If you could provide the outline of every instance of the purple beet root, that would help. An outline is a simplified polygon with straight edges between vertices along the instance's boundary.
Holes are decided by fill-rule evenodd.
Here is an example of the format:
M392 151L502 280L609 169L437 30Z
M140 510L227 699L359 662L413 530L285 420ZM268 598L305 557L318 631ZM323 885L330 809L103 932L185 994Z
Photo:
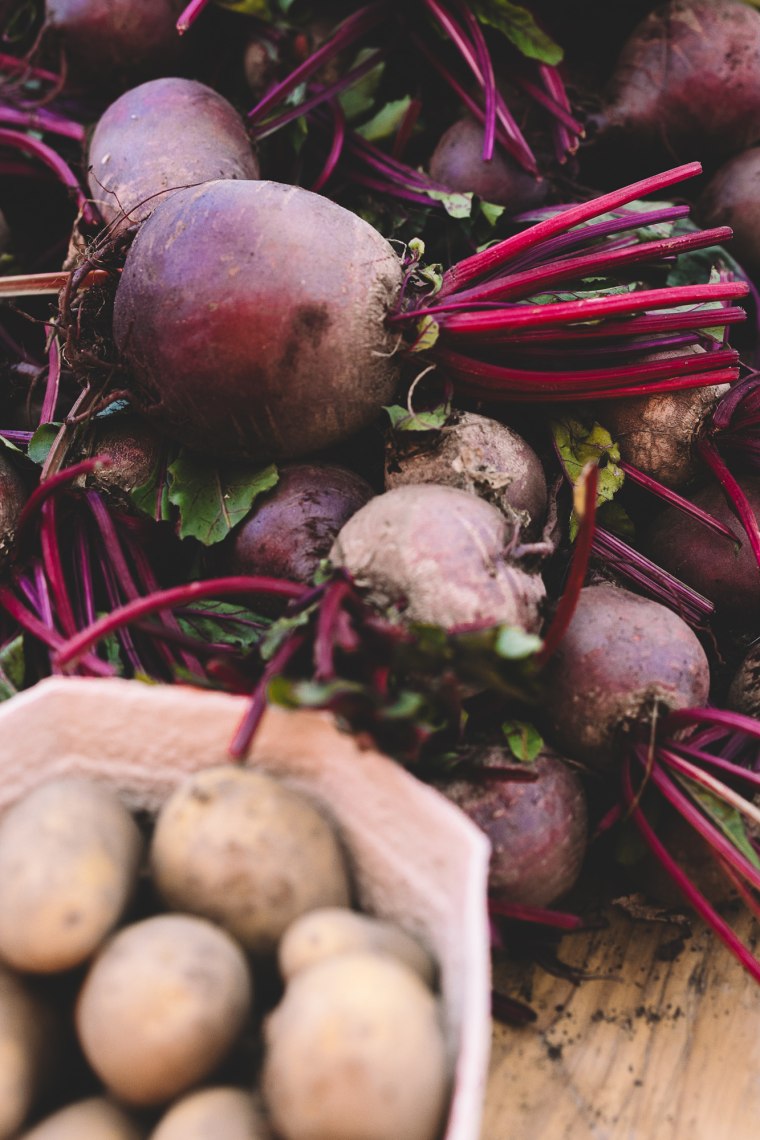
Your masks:
M159 205L141 226L126 259L114 306L114 339L130 371L137 405L168 433L195 450L255 462L301 457L346 439L371 422L394 397L399 363L391 356L397 340L386 326L386 317L397 296L402 278L401 264L392 246L363 219L323 197L300 188L264 181L226 179L177 191Z
M46 0L46 24L63 43L70 72L75 82L82 81L110 91L116 91L157 76L177 73L187 52L187 39L179 36L176 29L176 20L186 5L186 0L89 0Z
M237 528L228 555L228 572L232 574L263 575L305 582L311 581L322 559L326 558L337 534L350 517L372 497L373 491L367 482L348 469L328 464L294 464L281 467L277 485L258 501L250 517Z
M740 545L722 537L674 508L667 508L657 517L646 538L646 551L652 559L712 601L723 616L755 622L760 616L760 572L748 541L736 516L730 507L719 485L713 484L689 496L692 501L731 529L742 540ZM760 477L742 477L741 486L756 517L760 520Z
M703 705L708 697L710 681L708 660L695 634L676 614L658 603L610 585L584 587L567 630L545 671L545 699L546 731L553 743L566 755L600 769L612 769L624 748L626 736L649 723L654 715L673 709Z
M92 196L106 224L122 221L124 225L143 221L159 203L176 188L219 179L258 179L259 168L240 115L223 97L205 85L189 79L170 77L147 82L124 93L102 114L90 142L88 184Z
M492 845L488 887L506 901L527 906L547 907L569 891L580 873L587 843L587 813L585 796L580 780L567 763L547 750L529 765L518 764L503 748L489 748L481 760L486 769L493 762L520 768L538 776L532 781L492 777L474 780L457 778L439 783L438 788L460 808L485 832Z
M400 486L370 500L341 530L329 555L334 566L344 568L379 610L396 609L407 619L448 628L475 623L486 625L512 624L533 633L539 631L545 588L540 575L526 571L509 551L515 528L495 506L463 490L434 484Z
M90 450L93 455L106 457L110 462L91 477L93 482L105 491L123 497L149 482L160 460L164 444L164 439L149 426L135 416L127 416L110 423L106 421L99 425Z
M397 433L389 442L386 457L386 489L409 484L437 483L455 487L477 494L491 502L510 518L517 516L527 534L540 532L547 510L547 490L545 474L538 456L520 435L502 423L473 413L465 412L430 439L426 432L420 437L415 433Z
M727 701L729 709L760 719L760 642L750 648L735 674L729 689Z
M548 194L548 186L545 180L537 179L523 169L503 151L497 148L492 159L486 162L482 157L483 139L483 127L470 116L456 121L440 139L430 159L429 172L432 178L448 187L453 191L472 192L485 201L505 206L510 214L515 214L543 204Z
M731 159L718 170L703 192L698 202L697 209L702 224L709 227L727 225L733 229L734 235L730 250L742 266L751 271L760 270L760 147L752 147Z
M600 134L615 135L628 151L633 147L659 161L664 157L674 161L687 161L697 156L702 162L717 163L755 143L760 135L760 13L740 0L672 0L651 12L636 29L621 53L610 87L608 104L598 123Z

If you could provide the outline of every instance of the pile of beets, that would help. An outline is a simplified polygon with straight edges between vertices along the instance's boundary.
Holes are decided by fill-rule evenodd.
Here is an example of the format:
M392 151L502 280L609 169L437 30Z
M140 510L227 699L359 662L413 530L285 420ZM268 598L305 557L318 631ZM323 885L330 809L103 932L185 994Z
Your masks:
M365 736L449 794L491 837L494 942L516 921L566 929L578 924L571 895L584 863L636 845L661 869L760 981L760 965L723 917L726 899L760 900L760 372L760 11L753 0L639 0L620 6L600 0L375 0L358 6L343 0L0 0L0 697L6 700L49 674L126 677L247 693L250 704L229 751L243 757L267 702L330 709L347 729Z

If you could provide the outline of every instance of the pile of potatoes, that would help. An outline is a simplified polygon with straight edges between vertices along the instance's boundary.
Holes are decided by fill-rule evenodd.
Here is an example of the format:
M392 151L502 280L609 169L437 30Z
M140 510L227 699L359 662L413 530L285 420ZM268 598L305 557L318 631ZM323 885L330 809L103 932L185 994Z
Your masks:
M351 909L351 866L333 824L305 796L266 774L225 765L196 773L175 790L154 821L135 820L113 791L94 781L68 777L42 785L0 818L0 1140L203 1140L435 1140L443 1131L451 1081L433 960L425 948L399 928Z

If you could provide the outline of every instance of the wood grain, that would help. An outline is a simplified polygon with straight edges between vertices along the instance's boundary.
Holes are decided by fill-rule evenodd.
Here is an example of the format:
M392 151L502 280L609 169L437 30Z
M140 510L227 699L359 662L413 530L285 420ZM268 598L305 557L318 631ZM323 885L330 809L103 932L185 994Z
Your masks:
M494 1024L492 1056L482 1140L583 1140L729 1140L754 1140L760 1133L760 989L711 933L694 920L678 954L678 929L669 924L637 921L612 910L608 930L566 936L559 951L563 960L595 976L577 986L532 967L496 966L496 986L515 997L528 998L539 1020L521 1030ZM755 933L750 918L736 918L735 928L750 945Z

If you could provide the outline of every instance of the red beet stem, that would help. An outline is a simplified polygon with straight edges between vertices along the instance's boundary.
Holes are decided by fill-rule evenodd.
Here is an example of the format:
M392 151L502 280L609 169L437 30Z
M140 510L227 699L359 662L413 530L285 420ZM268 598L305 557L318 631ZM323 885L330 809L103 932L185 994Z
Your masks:
M734 732L741 732L754 739L760 740L760 721L755 718L740 713L722 709L702 708L693 708L670 711L667 717L666 725L668 733L675 733L682 729L689 728L699 725L722 727Z
M41 642L56 651L66 642L55 630L42 622L18 599L9 587L0 584L0 605L25 630ZM82 657L80 665L83 670L94 675L103 676L113 676L115 671L112 666L93 655L87 654Z
M0 296L5 298L27 296L57 295L69 282L71 276L70 272L55 271L43 273L16 275L10 275L0 278ZM79 288L85 288L102 282L108 279L109 273L103 270L90 271L80 284Z
M623 267L653 260L657 260L723 242L733 236L730 227L719 227L714 229L699 231L655 241L638 243L610 251L600 248L590 252L541 265L513 274L505 274L483 285L457 293L458 299L471 301L520 299L546 290L564 282L583 279L592 276L605 276ZM457 324L467 320L465 315L447 321L447 329L453 330Z
M210 2L210 0L190 0L190 2L180 15L176 23L176 27L179 34L182 35L188 30Z
M699 507L670 488L624 461L620 460L617 465L631 481L651 492L722 536L736 543L741 541L737 535L721 522Z
M544 637L542 646L536 655L536 661L539 666L544 665L555 652L571 621L587 573L595 531L596 502L599 468L592 464L579 478L573 489L577 513L581 518L567 581L552 621ZM578 510L578 498L581 498L582 512Z
M439 297L444 297L461 289L472 280L497 269L515 255L538 245L546 239L645 196L658 192L672 185L701 173L701 163L695 162L670 169L584 203L573 206L538 223L534 226L466 259L462 260L445 274Z
M53 171L58 179L73 192L84 220L89 224L95 223L97 219L96 212L87 199L73 171L57 152L40 140L30 135L0 127L0 145L19 151L44 164Z
M581 929L584 925L584 920L576 915L512 902L500 899L495 895L489 895L488 902L488 909L490 914L499 917L570 931Z
M483 89L485 108L485 129L482 156L485 161L492 160L494 150L496 115L496 86L491 58L479 23L467 6L462 4L458 6L472 39L471 44L453 17L439 0L422 0L430 13L451 40Z
M665 797L679 812L690 826L694 828L716 852L738 871L756 890L760 890L760 872L708 818L686 793L680 790L669 775L662 769L659 759L652 767L649 774L652 782ZM667 765L675 769L677 765L670 760ZM698 780L704 786L705 780ZM699 769L695 770L704 776Z
M633 821L647 845L689 903L713 930L756 981L760 982L760 964L744 946L733 931L681 869L654 832L634 798L630 770L630 760L626 759L623 770L623 793Z
M698 441L697 448L700 455L711 469L718 480L731 508L737 516L743 527L759 569L760 569L760 527L750 504L743 490L723 460L714 444L705 436Z
M666 605L693 626L700 627L713 616L715 608L713 603L631 547L617 536L597 526L594 537L594 553L605 562L612 565L620 574L644 590L652 597Z
M248 118L254 121L259 121L291 92L312 75L326 62L361 37L364 33L380 23L387 11L387 3L379 0L355 12L345 19L336 30L334 35L300 65L284 80L273 87L248 114Z
M81 124L40 108L32 110L23 110L7 106L0 106L0 121L15 127L19 127L28 130L50 133L69 138L81 143L86 137L86 130Z
M280 674L306 641L305 632L296 632L286 639L267 664L260 680L254 690L248 710L237 730L228 748L229 755L234 759L243 760L266 708L268 683L276 676Z
M55 499L48 497L41 509L40 542L45 571L55 603L60 624L66 636L70 637L76 633L77 625L68 591L57 534L56 517L57 513Z
M538 166L535 158L508 107L497 91L496 112L499 125L501 129L497 131L497 138L506 151L528 172L538 177ZM409 36L412 43L439 73L475 117L484 123L485 111L449 71L423 37L413 32Z
M53 335L50 341L48 352L48 372L44 397L40 414L40 425L53 421L58 397L61 371L61 358L60 347L57 336Z
M497 307L491 302L481 310L459 313L440 322L446 330L461 328L478 335L504 329L515 330L551 326L563 326L578 322L596 322L606 317L646 312L651 309L678 309L682 307L733 300L747 295L748 288L744 282L731 282L656 289L644 289L622 294L602 295L546 304L520 303ZM403 315L401 319L431 315L439 321L439 312L435 304ZM720 324L721 310L711 309L703 312L704 322L710 326ZM668 317L672 329L680 328L679 319L689 313L673 312L659 315Z
M738 364L738 353L729 349L701 354L692 354L661 360L651 360L630 364L608 364L601 367L568 371L515 368L480 360L437 345L430 353L448 372L461 379L471 379L479 387L531 393L537 389L547 389L563 397L586 391L596 392L602 389L618 390L612 386L619 384L674 379L696 373L709 375L714 371Z
M84 460L65 468L41 482L28 499L19 517L17 528L17 536L21 536L30 521L49 497L57 492L61 487L71 483L81 476L91 473L99 468L106 468L112 464L110 457L103 455Z
M135 620L164 609L187 604L205 597L254 594L259 594L286 599L299 599L308 588L299 583L262 576L236 576L195 582L157 591L147 597L135 599L101 618L72 638L62 647L57 656L59 666L69 665L78 660L88 649L110 633Z

